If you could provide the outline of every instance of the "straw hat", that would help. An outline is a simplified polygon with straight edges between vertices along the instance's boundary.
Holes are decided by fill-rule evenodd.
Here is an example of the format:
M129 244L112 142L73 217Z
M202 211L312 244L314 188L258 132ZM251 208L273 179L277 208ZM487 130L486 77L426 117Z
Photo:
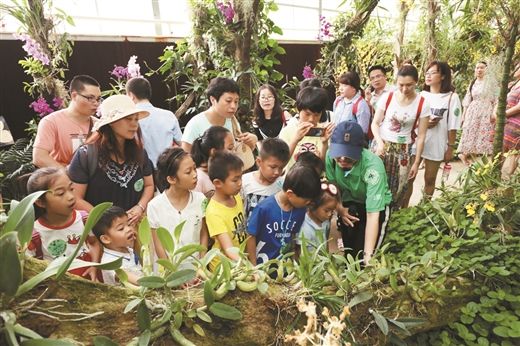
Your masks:
M92 131L98 131L102 127L134 114L137 114L139 119L149 116L149 112L138 109L130 97L126 95L113 95L104 100L100 107L101 118L93 125Z

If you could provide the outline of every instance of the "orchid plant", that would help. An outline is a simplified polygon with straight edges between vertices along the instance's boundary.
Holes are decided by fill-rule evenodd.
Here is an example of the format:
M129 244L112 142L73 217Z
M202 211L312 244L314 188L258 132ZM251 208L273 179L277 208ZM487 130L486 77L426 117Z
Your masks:
M111 76L111 81L110 85L111 89L102 92L102 96L104 97L121 94L125 94L125 86L127 81L132 78L142 76L140 72L140 66L137 62L137 56L133 55L129 59L126 67L118 65L114 65L114 68L109 72Z

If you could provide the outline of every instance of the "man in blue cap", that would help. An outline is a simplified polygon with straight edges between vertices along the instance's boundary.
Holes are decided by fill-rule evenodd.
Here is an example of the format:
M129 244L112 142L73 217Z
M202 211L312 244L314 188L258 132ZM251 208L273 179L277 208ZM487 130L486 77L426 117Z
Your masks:
M370 260L376 250L381 244L385 234L386 227L390 214L390 205L392 197L388 184L384 164L380 158L365 148L365 135L360 125L354 122L345 121L338 124L331 137L331 143L325 161L327 179L337 185L341 191L342 203L338 205L338 229L341 233L344 246L346 249L345 254L350 253L355 257L362 251L365 264Z

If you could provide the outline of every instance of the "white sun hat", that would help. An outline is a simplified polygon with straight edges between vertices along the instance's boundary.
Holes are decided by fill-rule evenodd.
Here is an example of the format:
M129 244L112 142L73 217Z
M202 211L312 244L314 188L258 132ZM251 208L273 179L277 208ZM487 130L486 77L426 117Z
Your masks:
M101 116L98 121L97 120L93 126L92 131L98 131L102 127L134 114L137 114L139 119L146 118L149 114L149 112L138 109L130 97L126 95L113 95L104 100L100 106L100 110Z

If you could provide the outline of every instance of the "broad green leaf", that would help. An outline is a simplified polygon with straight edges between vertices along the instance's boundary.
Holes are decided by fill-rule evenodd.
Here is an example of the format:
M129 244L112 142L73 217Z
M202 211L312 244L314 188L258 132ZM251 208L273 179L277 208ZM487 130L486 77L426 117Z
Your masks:
M197 317L203 321L208 323L212 323L212 318L204 311L200 309L197 309Z
M183 318L182 312L180 311L179 311L174 315L174 319L173 323L175 328L178 329L182 326Z
M151 338L151 331L148 329L147 329L139 336L138 341L138 346L148 346L149 343Z
M176 258L176 262L178 266L181 263L187 258L197 252L199 252L205 250L205 247L201 245L197 244L191 244L184 246L176 251L175 250L175 254L181 254L180 257Z
M165 324L170 322L171 316L172 316L172 312L171 308L168 308L161 317L160 319L154 319L151 324L151 330L155 330Z
M138 305L143 301L143 298L136 298L134 299L128 303L123 312L123 313L127 313L131 311Z
M501 337L508 338L509 336L509 328L504 326L498 326L494 328L493 329L493 333Z
M66 261L62 264L58 271L56 275L56 280L58 280L66 273L70 266L73 260L76 259L77 255L89 234L102 215L106 210L112 206L112 202L103 202L92 209L89 214L86 224L79 242L76 247L75 251L70 255L68 256Z
M195 278L196 274L195 270L191 269L185 269L178 271L169 275L166 280L167 282L167 287L176 287L181 285Z
M205 281L204 284L204 299L205 303L209 308L214 302L214 294L212 286L210 282L209 281Z
M381 331L384 335L388 335L389 329L388 323L385 317L380 314L376 311L372 309L369 310L373 316L377 325Z
M8 296L14 296L19 288L22 281L22 269L17 250L17 237L15 232L9 232L0 237L0 292L2 292Z
M178 328L170 327L170 333L172 337L172 338L178 345L187 346L197 346L189 340L185 338L179 330Z
M26 340L24 341L19 345L24 346L73 346L77 345L73 343L68 341L56 339L32 339L30 340Z
M148 246L151 242L152 239L151 234L151 230L147 217L144 217L140 223L139 225L138 232L138 237L140 242L142 246Z
M155 262L162 266L166 269L173 272L176 271L176 267L169 261L171 260L165 259L159 259Z
M151 319L149 311L144 300L138 305L137 310L137 318L139 329L142 331L149 329L151 324Z
M205 254L201 261L201 265L202 267L206 267L214 258L216 256L220 253L220 249L216 248L213 248Z
M48 266L43 272L39 273L23 283L18 289L15 296L19 296L27 292L33 288L46 279L56 274L61 267L68 258L64 257L60 257L51 262ZM111 262L103 263L88 262L77 259L74 259L71 264L69 270L90 266L94 266L99 269L106 270L113 270L117 268L121 267L123 258L121 257Z
M94 346L119 346L118 344L109 338L105 336L97 336L93 338L93 342Z
M192 327L195 332L199 335L203 337L205 337L205 333L203 329L200 325L195 323Z
M218 302L214 302L209 308L210 312L214 314L216 316L224 319L233 320L238 320L242 319L242 315L240 311L234 307L223 303Z
M174 237L175 243L177 243L178 244L183 227L186 221L186 220L177 225L174 231Z
M159 238L160 242L165 250L169 253L173 253L174 249L174 244L173 239L169 231L162 227L160 227L156 229L157 237Z
M14 331L17 335L22 336L26 338L35 339L42 339L42 336L41 336L32 330L23 326L19 324L15 324L13 328Z
M348 304L348 307L351 308L359 304L367 301L371 299L372 299L373 295L372 292L368 291L364 291L359 293L350 300Z
M19 224L24 224L24 228L28 226L25 220L28 216L28 212L29 214L32 209L32 220L34 223L34 207L33 205L35 201L48 191L37 191L27 196L20 201L10 212L6 223L2 229L0 229L0 236L7 233L18 231L18 236L20 243L22 247L30 241L32 234L33 228L27 229L28 228L19 229Z
M164 286L165 282L163 278L156 276L146 276L138 279L138 284L141 286L151 288L160 288Z

